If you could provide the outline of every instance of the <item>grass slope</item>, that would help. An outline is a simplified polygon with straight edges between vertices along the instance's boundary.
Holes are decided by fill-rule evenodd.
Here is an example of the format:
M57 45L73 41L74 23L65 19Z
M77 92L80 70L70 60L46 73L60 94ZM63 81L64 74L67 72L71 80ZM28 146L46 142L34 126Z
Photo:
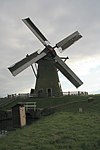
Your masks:
M81 101L86 100L87 101L88 100L88 96L66 96L62 97L58 98L59 97L55 98L35 98L23 99L19 98L15 99L2 99L1 102L3 103L0 103L0 107L3 109L12 109L10 108L19 102L28 101L26 102L30 101L34 101L33 102L35 101L37 103L37 107L43 107L41 108L48 107L49 107L65 103L73 102L77 101Z
M60 112L52 115L48 117L43 118L40 120L28 126L23 129L19 129L11 133L6 137L0 139L0 150L34 150L61 150L100 150L100 119L99 115L95 114L91 114L91 115L87 113L82 114L76 113Z
M89 103L88 101L88 97L74 96L68 96L70 97L66 97L57 99L45 99L41 100L37 99L37 103L39 107L44 107L53 106L66 103L64 104L66 105L62 105L56 109L56 113L51 115L47 117L43 117L29 126L27 126L22 129L18 129L15 131L8 133L8 135L0 139L0 150L30 150L60 150L100 150L100 96L94 96L94 101L93 101ZM78 112L79 107L83 107L83 112L81 113ZM11 104L9 107L10 108Z

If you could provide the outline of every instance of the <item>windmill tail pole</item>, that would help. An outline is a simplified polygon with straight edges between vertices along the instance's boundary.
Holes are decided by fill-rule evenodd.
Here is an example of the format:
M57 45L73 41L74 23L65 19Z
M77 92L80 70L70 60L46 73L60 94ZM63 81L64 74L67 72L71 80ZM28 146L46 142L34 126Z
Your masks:
M33 71L36 78L37 78L37 75L32 64L31 63L31 67Z
M37 77L36 73L32 64L31 63L31 67L36 78L37 78ZM28 55L27 53L26 57L30 56Z

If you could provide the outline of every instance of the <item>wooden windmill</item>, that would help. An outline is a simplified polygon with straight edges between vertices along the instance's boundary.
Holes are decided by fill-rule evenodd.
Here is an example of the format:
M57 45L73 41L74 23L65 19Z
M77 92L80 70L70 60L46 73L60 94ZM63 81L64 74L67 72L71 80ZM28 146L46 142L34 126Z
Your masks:
M23 21L27 26L35 35L41 42L45 47L43 50L34 52L23 59L12 66L8 68L14 76L15 76L30 66L34 69L32 65L33 63L37 63L38 65L37 74L34 72L36 76L36 82L34 94L38 97L50 97L55 96L53 97L58 97L62 95L62 92L59 80L58 73L57 69L58 70L77 88L83 84L83 83L76 75L56 53L55 48L59 48L62 51L69 47L70 46L76 41L80 39L82 37L78 31L75 32L69 36L59 42L53 47L50 44L50 43L45 36L44 36L30 19L31 18L25 18L27 19L23 19Z

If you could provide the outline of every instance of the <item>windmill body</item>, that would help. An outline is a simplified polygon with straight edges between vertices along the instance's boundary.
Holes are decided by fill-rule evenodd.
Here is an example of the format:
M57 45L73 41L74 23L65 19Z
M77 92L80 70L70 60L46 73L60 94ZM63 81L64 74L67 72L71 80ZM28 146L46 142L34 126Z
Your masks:
M12 66L8 68L14 76L15 76L27 68L28 67L33 65L31 64L36 63L38 64L38 66L36 78L36 82L34 94L38 97L57 97L62 96L62 91L59 80L58 74L58 70L61 71L62 74L77 88L83 84L83 83L77 76L56 53L55 48L59 48L62 51L69 47L70 46L76 41L80 39L82 37L77 30L76 32L75 32L59 42L53 47L50 46L50 42L45 37L33 23L29 18L25 18L27 19L23 19L23 21L28 27L36 36L41 42L45 47L41 52L37 51L29 55L23 59ZM33 69L34 71L34 69L32 66Z
M52 56L50 59L50 55L49 55L38 61L37 79L36 80L35 92L33 92L37 95L39 96L37 97L57 97L62 96L62 92L59 80L57 68L55 66L55 62L52 58Z

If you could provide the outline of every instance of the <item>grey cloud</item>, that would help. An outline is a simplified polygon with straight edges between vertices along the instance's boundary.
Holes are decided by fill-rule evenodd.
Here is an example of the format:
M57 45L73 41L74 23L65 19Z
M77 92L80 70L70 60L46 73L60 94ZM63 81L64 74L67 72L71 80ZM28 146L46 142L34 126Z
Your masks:
M77 30L83 35L83 38L76 43L61 54L58 55L65 55L70 57L70 62L73 63L81 60L82 59L84 60L90 57L96 57L100 55L99 44L100 34L100 18L99 20L100 12L100 2L97 0L93 0L89 1L85 0L64 0L60 1L56 0L55 1L45 0L40 1L38 0L31 1L23 0L19 0L15 1L13 0L9 1L5 0L0 2L0 58L0 65L1 63L0 72L0 83L3 85L0 89L0 94L16 92L23 91L24 87L27 89L34 85L31 81L35 82L35 79L30 69L26 70L20 75L14 79L9 72L7 68L9 66L23 58L27 53L31 53L39 49L43 49L42 44L38 40L29 30L22 21L23 18L30 17L32 20L48 39L54 45L59 41L64 38L68 35Z

